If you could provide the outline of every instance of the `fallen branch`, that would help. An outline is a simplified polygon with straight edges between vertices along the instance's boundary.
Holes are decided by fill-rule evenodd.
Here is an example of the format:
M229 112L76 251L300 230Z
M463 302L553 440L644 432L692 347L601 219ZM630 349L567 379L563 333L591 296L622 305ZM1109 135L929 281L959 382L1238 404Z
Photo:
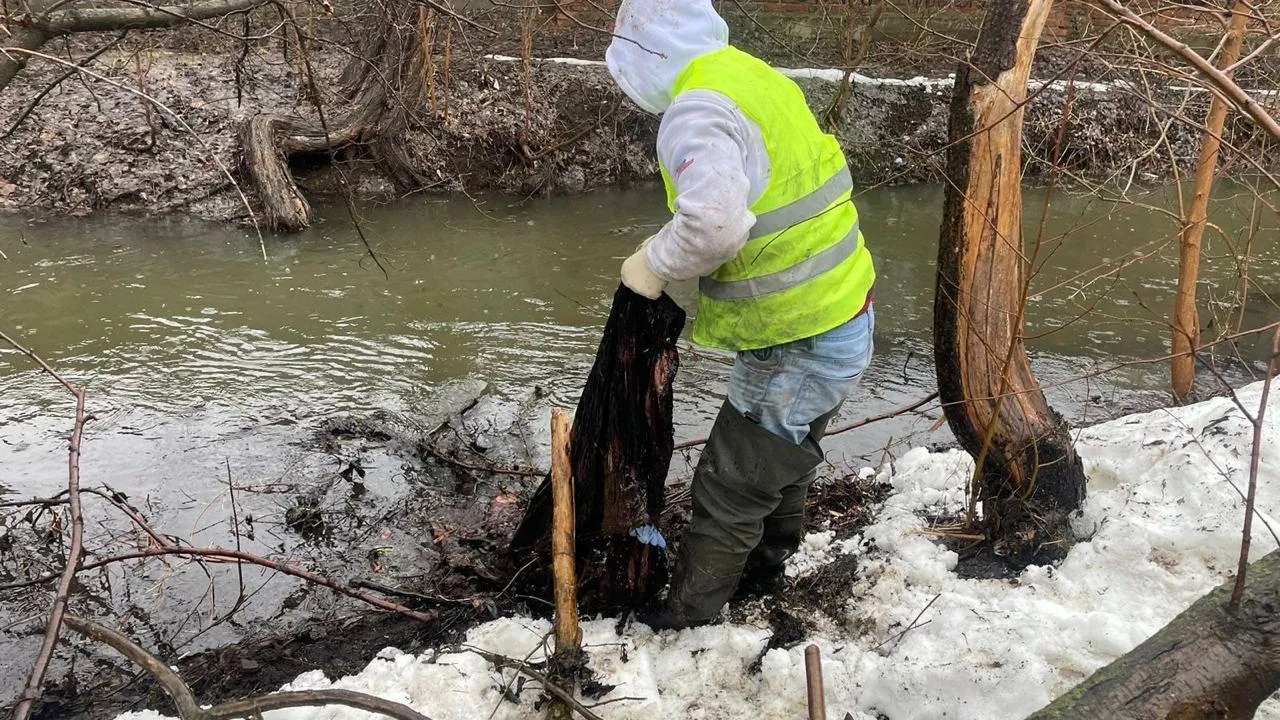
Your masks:
M1148 640L1097 672L1027 720L1129 720L1133 718L1223 718L1241 720L1254 717L1258 706L1280 688L1280 655L1274 651L1280 641L1280 617L1275 610L1280 601L1280 551L1274 551L1251 566L1252 580L1240 605L1230 607L1231 583L1225 583L1201 598Z
M599 715L593 712L579 701L569 692L550 680L546 674L538 670L526 662L488 652L472 646L463 646L463 650L477 655L489 661L498 669L509 668L527 676L541 683L546 691L563 702L580 715L588 720L602 720Z
M340 705L379 714L399 720L432 720L408 706L364 693L346 690L312 690L275 693L226 703L205 709L200 706L188 685L164 663L120 633L77 617L68 616L65 623L75 631L109 646L151 674L175 703L181 720L233 720L249 717L261 717L261 713L286 708Z
M118 45L127 35L127 30L77 62L75 68L66 71L47 85L31 99L6 131L0 135L0 141L9 138L22 124L39 105L48 94L68 79L76 74L78 69L86 67L103 54Z
M167 7L151 5L134 0L135 7L103 8L99 7L77 8L51 13L44 18L37 18L35 24L43 30L54 35L100 31L110 31L128 29L154 29L170 27L191 21L208 20L239 12L244 12L270 4L265 0L209 0L205 2Z

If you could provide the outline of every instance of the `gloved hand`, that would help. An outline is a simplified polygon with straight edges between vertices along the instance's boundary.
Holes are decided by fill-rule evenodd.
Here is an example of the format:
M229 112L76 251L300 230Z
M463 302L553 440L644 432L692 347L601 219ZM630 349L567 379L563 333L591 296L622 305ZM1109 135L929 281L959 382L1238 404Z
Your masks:
M654 301L660 297L667 283L653 272L649 266L646 256L650 238L640 245L637 251L625 260L621 269L621 279L623 284L634 292Z

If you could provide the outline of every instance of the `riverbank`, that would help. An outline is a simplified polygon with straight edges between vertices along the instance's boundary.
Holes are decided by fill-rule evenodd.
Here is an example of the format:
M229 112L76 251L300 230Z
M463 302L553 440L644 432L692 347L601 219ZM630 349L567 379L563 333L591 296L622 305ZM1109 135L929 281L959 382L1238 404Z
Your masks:
M1011 579L966 578L958 554L941 541L930 518L953 516L966 506L965 482L973 463L965 453L915 450L860 477L873 493L856 501L871 512L846 527L814 527L799 555L789 560L790 587L776 598L737 609L727 625L658 634L641 625L604 617L584 623L584 648L599 688L600 714L610 719L800 717L805 712L804 647L813 642L823 649L827 707L837 715L861 720L951 717L961 720L1015 720L1026 716L1147 638L1200 596L1232 576L1244 510L1240 490L1247 482L1253 427L1230 398L1216 398L1193 406L1129 416L1080 431L1078 445L1090 482L1090 496L1075 524L1082 540L1058 567L1031 567ZM459 641L410 652L392 644L359 673L345 676L322 667L296 677L285 689L356 689L400 702L439 720L541 718L538 683L493 664L472 649L540 664L545 658L546 620L508 616L473 628ZM1262 435L1257 509L1264 520L1280 512L1280 467L1277 463L1280 416L1272 412ZM1277 547L1275 536L1265 522L1253 529L1254 560ZM356 718L349 710L291 710L297 720ZM1240 390L1237 398L1251 412L1259 406L1261 382ZM122 715L120 720L161 720L168 706L158 708ZM1279 696L1263 704L1257 718L1280 718ZM836 595L814 603L815 588L834 589Z
M241 166L240 130L247 119L262 111L314 117L297 80L297 65L266 47L246 58L233 53L151 50L142 65L133 53L107 52L88 66L98 77L65 80L41 99L34 111L0 142L0 209L80 215L104 210L148 214L179 212L222 222L246 222L258 204ZM364 158L357 144L337 153L341 176L325 158L299 158L293 163L305 195L320 196L346 186L373 200L411 193L473 193L493 191L522 196L581 192L657 181L653 144L657 122L626 101L598 62L569 59L535 60L526 71L519 59L479 53L455 59L446 84L402 140L417 176L430 179L419 187L396 187ZM1044 181L1055 166L1062 170L1057 180L1084 186L1096 183L1122 188L1165 180L1195 162L1201 132L1172 116L1201 117L1209 99L1204 90L1165 85L1152 90L1116 74L1075 76L1061 72L1069 64L1065 55L1037 66L1044 74L1026 114L1025 175L1029 182ZM791 71L819 117L829 122L842 143L859 187L941 181L951 83L944 67L935 65L935 75L903 78L854 74L846 102L837 104L844 73L824 69ZM33 63L0 98L0 128L10 128L63 68ZM1245 121L1230 124L1228 140L1256 158L1276 157L1260 151L1261 136ZM345 59L336 53L313 59L318 75L336 76ZM1227 170L1248 174L1256 169L1238 158L1227 158Z

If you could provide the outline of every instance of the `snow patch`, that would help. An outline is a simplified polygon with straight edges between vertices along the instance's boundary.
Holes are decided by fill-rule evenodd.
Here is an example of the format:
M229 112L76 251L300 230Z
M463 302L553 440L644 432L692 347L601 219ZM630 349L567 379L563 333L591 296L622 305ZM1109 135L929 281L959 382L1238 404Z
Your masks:
M823 650L829 716L873 720L881 713L897 720L1014 720L1027 716L1148 637L1203 594L1231 576L1238 549L1252 428L1229 398L1196 405L1131 416L1078 432L1078 446L1091 482L1090 495L1076 523L1092 540L1076 545L1058 567L1031 567L1014 580L965 580L952 573L958 558L926 536L924 515L963 510L972 461L965 453L912 450L881 473L894 489L878 519L861 538L839 543L828 533L811 534L788 568L788 576L799 576L846 552L862 553L842 629L808 639ZM610 720L773 718L805 716L804 648L765 650L770 631L752 626L728 625L656 634L637 624L619 636L612 619L585 622L584 642L600 681L616 685L596 712ZM504 687L518 687L513 671L498 671L476 654L452 649L417 656L387 651L357 675L332 682L318 671L303 675L285 688L338 687L362 690L404 702L436 720L530 719L542 717L533 706L537 685L530 680L516 704L503 698ZM1271 403L1261 453L1254 560L1277 547L1267 525L1280 526L1280 403ZM468 632L467 644L516 658L544 659L549 626L546 621L507 617ZM364 720L369 715L339 707L266 713L266 720ZM1258 407L1260 383L1237 392L1245 407ZM1272 699L1256 715L1263 720L1280 720L1280 700ZM147 710L120 716L120 720L165 720Z
M856 86L901 87L921 88L929 92L948 90L955 86L954 72L945 77L916 76L909 78L874 77L854 72L850 74L850 82ZM1140 89L1136 84L1122 80L1109 83L1099 82L1029 79L1028 89L1033 92L1047 88L1056 92L1065 92L1069 85L1080 91L1089 91L1099 93ZM838 68L789 68L777 67L778 71L791 79L809 79L832 83L843 83L846 71ZM533 61L583 67L607 67L603 61L566 57L533 58ZM1280 96L1280 90L1266 89L1249 89L1244 91L1260 102ZM1169 90L1190 93L1206 93L1211 91L1205 87L1192 85L1188 86L1169 86ZM491 53L485 58L498 62L523 62L522 58Z

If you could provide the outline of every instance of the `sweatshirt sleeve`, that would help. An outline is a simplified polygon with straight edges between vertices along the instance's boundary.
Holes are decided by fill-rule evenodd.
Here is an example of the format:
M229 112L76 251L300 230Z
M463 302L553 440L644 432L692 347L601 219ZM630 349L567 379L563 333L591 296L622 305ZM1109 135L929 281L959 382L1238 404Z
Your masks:
M672 176L677 192L675 215L649 242L647 258L650 267L658 276L668 281L685 280L707 275L738 254L746 242L756 217L749 211L751 187L746 168L746 144L740 111L727 97L707 91L695 91L680 96L664 114L657 138L658 159Z

